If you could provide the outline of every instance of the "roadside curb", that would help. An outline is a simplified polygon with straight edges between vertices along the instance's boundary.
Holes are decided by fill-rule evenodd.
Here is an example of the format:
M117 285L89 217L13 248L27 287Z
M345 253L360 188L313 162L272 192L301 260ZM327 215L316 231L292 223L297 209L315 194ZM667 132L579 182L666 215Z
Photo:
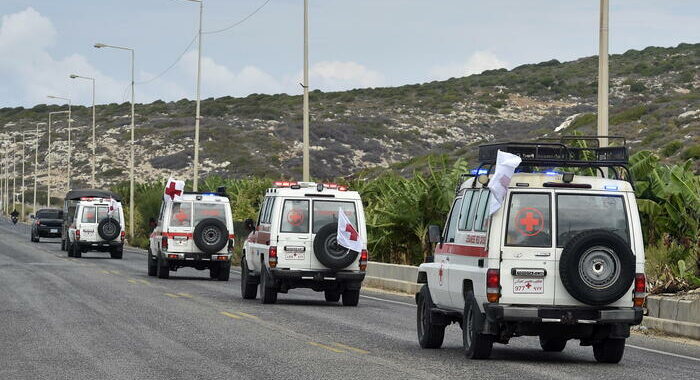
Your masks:
M671 320L645 316L642 321L642 325L648 328L659 330L672 335L686 337L700 340L700 324L695 323Z

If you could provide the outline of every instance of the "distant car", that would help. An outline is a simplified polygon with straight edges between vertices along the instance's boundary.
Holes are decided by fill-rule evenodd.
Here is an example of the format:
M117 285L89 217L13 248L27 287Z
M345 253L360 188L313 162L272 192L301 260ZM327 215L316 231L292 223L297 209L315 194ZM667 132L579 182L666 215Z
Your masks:
M41 237L48 238L56 238L61 237L61 230L63 215L62 209L41 209L36 212L36 214L31 216L34 221L32 224L30 235L30 240L33 242L39 242Z

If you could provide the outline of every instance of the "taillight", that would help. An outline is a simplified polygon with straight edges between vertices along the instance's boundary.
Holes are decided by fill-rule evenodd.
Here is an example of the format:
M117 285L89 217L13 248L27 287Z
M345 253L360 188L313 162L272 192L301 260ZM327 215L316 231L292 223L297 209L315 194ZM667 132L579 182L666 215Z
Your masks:
M125 231L122 230L120 234L121 240L123 242L125 238Z
M35 224L38 225L40 225L41 224L39 220L36 220Z
M646 279L644 273L637 273L635 276L634 286L634 290L633 303L635 307L642 307L644 303L646 296Z
M488 302L498 302L500 298L500 273L499 269L488 269L486 274L487 294L487 298Z
M277 264L277 247L275 246L270 246L269 249L269 255L268 259L269 267L271 268L275 268Z
M76 230L75 233L75 237L76 241L79 241L80 239L80 230Z
M168 247L168 238L167 236L163 236L162 238L161 249L163 251L167 251Z
M365 271L367 267L368 259L368 251L366 250L362 250L360 255L359 266L359 267L361 271Z

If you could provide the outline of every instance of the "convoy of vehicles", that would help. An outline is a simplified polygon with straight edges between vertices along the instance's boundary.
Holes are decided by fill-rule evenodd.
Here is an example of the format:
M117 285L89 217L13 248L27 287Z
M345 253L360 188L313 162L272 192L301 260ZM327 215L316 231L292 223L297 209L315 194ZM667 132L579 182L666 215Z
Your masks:
M645 292L644 249L635 196L627 167L627 149L623 146L598 148L593 140L587 140L594 148L577 148L560 143L512 143L481 146L479 155L485 174L476 173L459 186L443 232L436 226L430 226L431 241L437 243L433 258L419 267L418 282L425 284L417 296L417 329L420 345L424 348L440 348L446 326L456 321L462 328L464 349L468 357L478 359L489 358L493 343L507 343L513 337L527 335L538 336L544 351L562 351L569 339L578 339L582 345L592 346L595 358L601 362L615 363L621 360L631 326L641 323ZM522 157L520 171L511 178L502 206L489 217L488 206L493 197L488 187L498 150ZM613 178L554 172L551 168L575 168L610 174Z
M150 236L148 256L148 275L166 279L171 272L183 267L190 267L200 270L209 269L210 278L228 282L231 268L231 259L234 242L234 231L229 200L222 189L215 193L196 193L186 192L176 201L163 201L157 221L157 225Z

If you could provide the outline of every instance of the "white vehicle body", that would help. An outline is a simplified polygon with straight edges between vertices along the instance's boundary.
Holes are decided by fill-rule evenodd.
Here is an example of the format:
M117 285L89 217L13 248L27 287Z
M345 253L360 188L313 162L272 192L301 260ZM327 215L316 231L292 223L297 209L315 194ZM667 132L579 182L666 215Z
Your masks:
M317 187L316 183L294 183L267 189L257 222L249 227L253 229L244 244L244 257L246 270L249 271L251 287L259 283L261 274L268 275L276 298L276 291L285 293L290 289L300 287L311 288L318 291L326 291L328 300L333 300L337 294L343 294L344 300L352 295L345 296L347 290L359 292L367 260L366 223L362 202L359 194L336 185ZM314 244L320 229L328 224L337 223L339 210L341 206L358 234L357 239L362 240L362 251L349 258L347 264L331 268L319 260L319 255L315 251Z
M125 227L123 209L120 202L116 201L116 207L113 211L109 208L115 206L111 198L91 197L83 197L79 200L70 202L70 212L66 213L67 232L66 247L70 255L77 257L82 253L89 251L110 251L115 258L121 258L125 235ZM105 239L98 230L101 222L108 218L115 220L119 225L116 237L109 239Z
M205 269L210 269L212 279L217 277L221 280L228 280L232 250L234 243L234 229L229 199L222 194L214 193L184 193L181 200L162 202L156 226L150 236L149 247L149 275L156 275L154 267L163 270L157 274L162 278L167 278L170 270L174 271L182 267L192 267L200 270ZM199 238L197 229L199 224L212 219L217 220L220 224L221 230L213 231L215 239L225 239L226 244L218 244L222 248L204 251L197 244L195 240Z

